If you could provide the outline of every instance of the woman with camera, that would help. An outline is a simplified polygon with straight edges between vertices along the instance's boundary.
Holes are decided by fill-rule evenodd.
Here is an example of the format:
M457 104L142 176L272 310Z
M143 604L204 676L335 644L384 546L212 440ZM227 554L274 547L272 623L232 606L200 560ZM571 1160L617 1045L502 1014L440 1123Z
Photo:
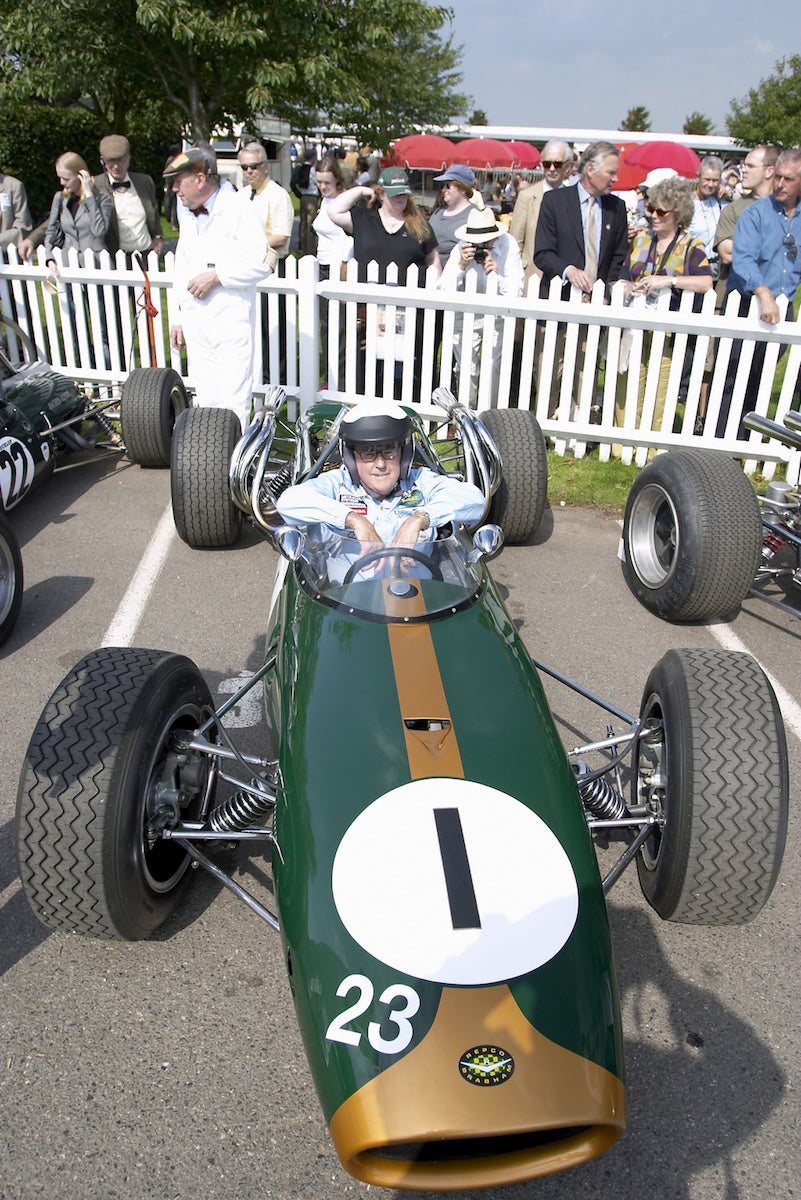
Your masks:
M489 290L500 296L518 297L523 294L524 274L518 242L499 225L491 208L469 211L465 223L455 231L458 242L451 252L440 279L439 288L463 291L475 289L481 295ZM470 346L470 378L469 407L476 407L479 382L479 372L485 317L477 314L473 319ZM501 345L501 316L495 318L492 336L492 367L491 398L494 405L497 401ZM465 317L460 315L456 319L454 345L457 374L465 356L462 347Z

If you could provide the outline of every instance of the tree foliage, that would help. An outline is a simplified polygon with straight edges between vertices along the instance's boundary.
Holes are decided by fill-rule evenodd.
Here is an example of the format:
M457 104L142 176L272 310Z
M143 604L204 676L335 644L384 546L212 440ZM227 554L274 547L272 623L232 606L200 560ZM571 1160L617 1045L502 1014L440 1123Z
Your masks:
M713 136L715 132L712 120L702 113L696 110L690 113L685 119L683 126L683 132L688 135L705 136Z
M629 109L625 117L619 126L622 131L647 131L651 129L651 119L649 110L643 106L636 106Z
M776 73L761 81L757 88L752 88L741 101L731 101L727 122L729 135L747 146L769 143L784 147L801 145L801 54L776 61Z
M54 169L55 160L69 148L82 156L92 169L98 169L97 144L104 131L94 115L85 110L11 101L0 105L0 166L7 173L24 181L32 214L37 221L48 214L53 195L59 186Z
M446 123L465 111L468 99L458 92L461 51L441 31L451 21L451 9L415 0L230 0L4 0L3 52L0 56L0 101L38 99L51 105L84 107L107 129L127 133L135 112L154 104L171 119L170 141L184 128L194 140L207 139L216 126L249 121L258 112L272 112L301 130L315 122L341 123L363 140L381 146L418 124Z

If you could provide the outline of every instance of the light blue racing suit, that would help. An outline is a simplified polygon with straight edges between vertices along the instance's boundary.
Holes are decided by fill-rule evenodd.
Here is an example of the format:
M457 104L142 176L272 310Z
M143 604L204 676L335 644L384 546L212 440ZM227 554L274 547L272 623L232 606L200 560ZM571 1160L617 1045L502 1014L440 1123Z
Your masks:
M371 497L361 484L354 484L347 468L343 466L286 489L277 500L278 511L289 525L322 523L339 530L344 529L347 516L352 510L367 517L382 540L389 545L406 518L417 509L424 509L430 516L430 527L422 536L421 541L435 538L437 528L449 522L471 525L480 521L484 508L483 493L473 485L438 473L426 467L413 468L389 497L379 500Z

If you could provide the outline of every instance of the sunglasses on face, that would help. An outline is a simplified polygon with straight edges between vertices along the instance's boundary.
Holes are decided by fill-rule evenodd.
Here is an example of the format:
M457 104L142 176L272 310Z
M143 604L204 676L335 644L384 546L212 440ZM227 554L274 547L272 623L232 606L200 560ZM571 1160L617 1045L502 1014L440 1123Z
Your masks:
M648 205L647 210L650 214L655 215L661 218L671 214L673 210L664 209Z
M355 457L360 461L369 463L373 462L379 457L388 462L394 462L398 457L400 453L400 446L396 444L395 445L377 446L369 446L358 448L354 450Z
M543 159L541 161L544 169L557 169L562 168L565 164L564 160L547 160Z
M262 162L257 162L255 163L244 163L240 164L243 172L252 171L257 171L267 166L267 164Z

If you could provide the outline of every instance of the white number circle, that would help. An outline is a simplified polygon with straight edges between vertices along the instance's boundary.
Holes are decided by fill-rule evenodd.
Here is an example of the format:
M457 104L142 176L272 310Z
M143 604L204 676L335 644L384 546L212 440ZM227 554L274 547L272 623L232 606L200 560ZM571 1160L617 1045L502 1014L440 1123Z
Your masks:
M545 822L513 797L479 783L447 778L414 781L380 797L359 815L343 836L332 867L332 891L339 916L353 938L375 958L412 977L449 985L486 985L521 976L548 962L569 939L578 914L578 888L569 857Z

